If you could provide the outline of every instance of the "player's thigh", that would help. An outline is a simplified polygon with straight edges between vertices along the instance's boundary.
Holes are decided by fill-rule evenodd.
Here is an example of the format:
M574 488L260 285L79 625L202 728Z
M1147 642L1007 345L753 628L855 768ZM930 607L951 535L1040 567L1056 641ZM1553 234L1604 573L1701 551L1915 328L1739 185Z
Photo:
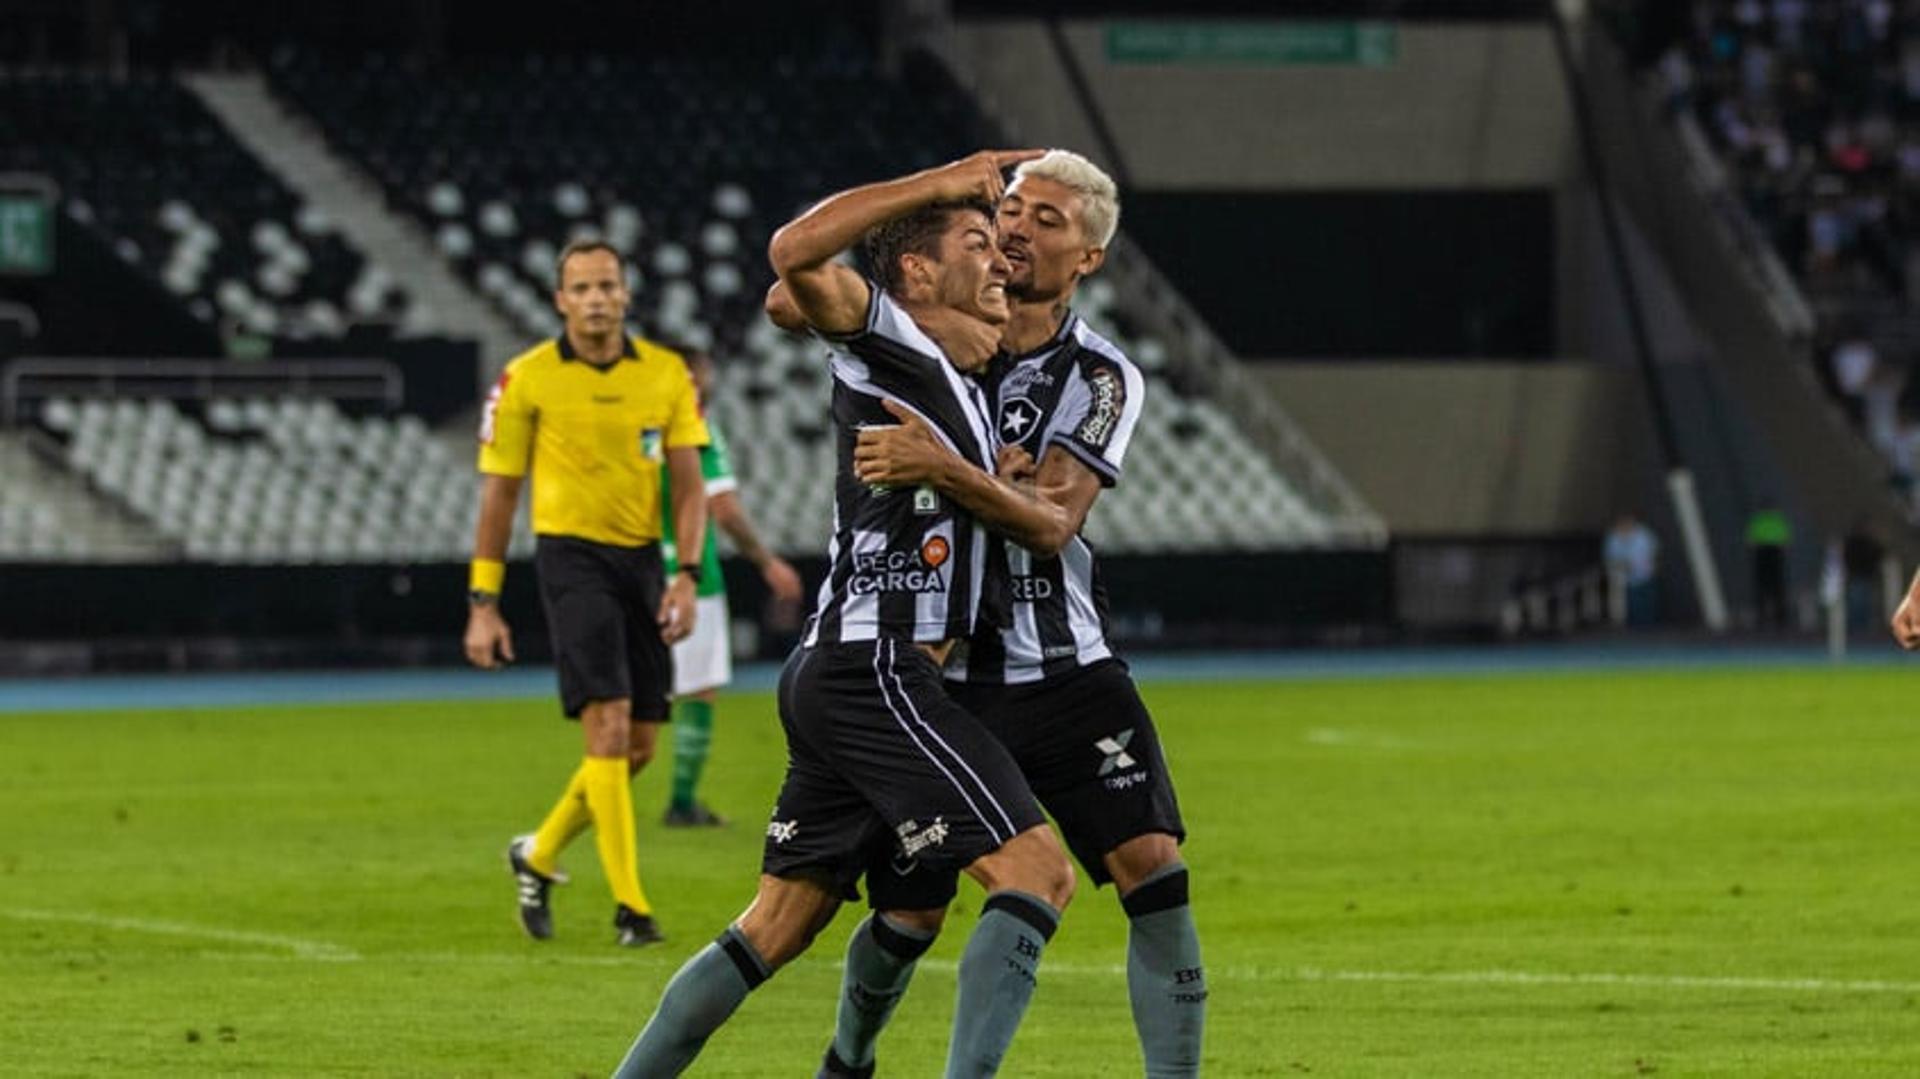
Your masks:
M1103 663L1051 684L1005 695L982 722L1009 741L1013 752L1036 794L1054 818L1069 849L1098 884L1114 880L1106 855L1143 836L1164 835L1176 844L1186 836L1174 785L1156 726L1122 664Z
M789 764L764 834L761 874L772 878L807 881L841 899L858 899L857 881L867 869L870 853L888 832L869 802L803 741L790 737L788 749Z
M897 858L941 869L962 868L1046 819L1008 752L976 720L947 697L938 666L907 642L885 640L821 648L795 698L794 718L799 733L847 784L860 794L887 825Z

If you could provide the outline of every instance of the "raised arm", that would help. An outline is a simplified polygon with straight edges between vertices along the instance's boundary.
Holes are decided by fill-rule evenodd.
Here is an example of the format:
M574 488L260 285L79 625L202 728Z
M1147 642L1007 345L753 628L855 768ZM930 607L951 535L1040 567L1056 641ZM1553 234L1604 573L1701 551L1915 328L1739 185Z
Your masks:
M895 179L849 189L823 200L775 232L767 251L773 268L804 321L822 332L838 334L854 333L864 326L871 296L867 280L835 259L875 226L932 203L976 197L997 201L1006 186L1002 170L1041 155L1044 151L981 151L953 163Z

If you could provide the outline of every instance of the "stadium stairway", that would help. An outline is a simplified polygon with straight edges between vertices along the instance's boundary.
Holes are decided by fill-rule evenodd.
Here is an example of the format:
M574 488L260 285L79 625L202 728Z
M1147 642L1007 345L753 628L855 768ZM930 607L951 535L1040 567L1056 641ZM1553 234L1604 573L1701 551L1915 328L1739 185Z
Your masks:
M479 339L484 376L525 347L525 336L462 282L410 218L388 210L380 186L350 162L334 153L319 132L270 93L266 80L257 73L184 75L181 81L229 128L235 138L299 195L328 214L348 238L375 263L392 273L417 300L400 329L403 334L432 334Z
M155 528L122 511L92 492L80 476L39 459L29 444L30 432L23 430L0 430L0 562L77 560L135 562L168 561L176 556L176 549Z

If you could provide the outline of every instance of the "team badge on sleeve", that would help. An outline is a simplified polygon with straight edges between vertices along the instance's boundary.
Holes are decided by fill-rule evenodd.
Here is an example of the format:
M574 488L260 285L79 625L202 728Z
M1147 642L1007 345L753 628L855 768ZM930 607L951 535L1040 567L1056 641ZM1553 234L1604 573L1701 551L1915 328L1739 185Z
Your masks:
M1120 372L1111 367L1102 366L1094 369L1086 376L1091 398L1088 411L1074 435L1078 440L1091 447L1104 448L1108 444L1118 426L1125 408L1126 392Z
M503 372L489 392L482 408L478 436L478 440L483 444L491 446L495 443L497 413L504 393L512 376L510 372Z

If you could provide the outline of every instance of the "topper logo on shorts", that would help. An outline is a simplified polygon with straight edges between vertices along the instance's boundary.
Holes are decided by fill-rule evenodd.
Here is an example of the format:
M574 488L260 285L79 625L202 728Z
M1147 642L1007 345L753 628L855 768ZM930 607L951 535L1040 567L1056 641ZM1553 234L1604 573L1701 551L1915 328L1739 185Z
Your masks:
M945 823L942 817L936 816L932 822L922 828L917 821L909 820L897 826L896 833L899 843L898 857L913 859L924 849L942 845L950 830L950 826Z
M1087 415L1076 432L1076 436L1080 441L1096 447L1104 447L1112 436L1123 411L1125 403L1125 390L1118 371L1108 367L1098 367L1087 376L1092 399Z
M1104 758L1098 774L1104 777L1118 769L1132 767L1137 761L1125 750L1134 735L1134 729L1129 728L1113 736L1096 740L1095 748Z
M936 535L925 539L918 550L858 552L853 555L853 572L848 585L851 595L867 595L885 593L939 593L946 589L946 581L940 570L950 556L950 547L946 538Z
M483 406L479 430L479 441L483 444L491 446L495 441L497 412L503 395L512 376L510 372L503 372L489 392Z
M783 844L794 838L797 833L799 821L795 820L786 821L770 820L766 835L777 844Z

